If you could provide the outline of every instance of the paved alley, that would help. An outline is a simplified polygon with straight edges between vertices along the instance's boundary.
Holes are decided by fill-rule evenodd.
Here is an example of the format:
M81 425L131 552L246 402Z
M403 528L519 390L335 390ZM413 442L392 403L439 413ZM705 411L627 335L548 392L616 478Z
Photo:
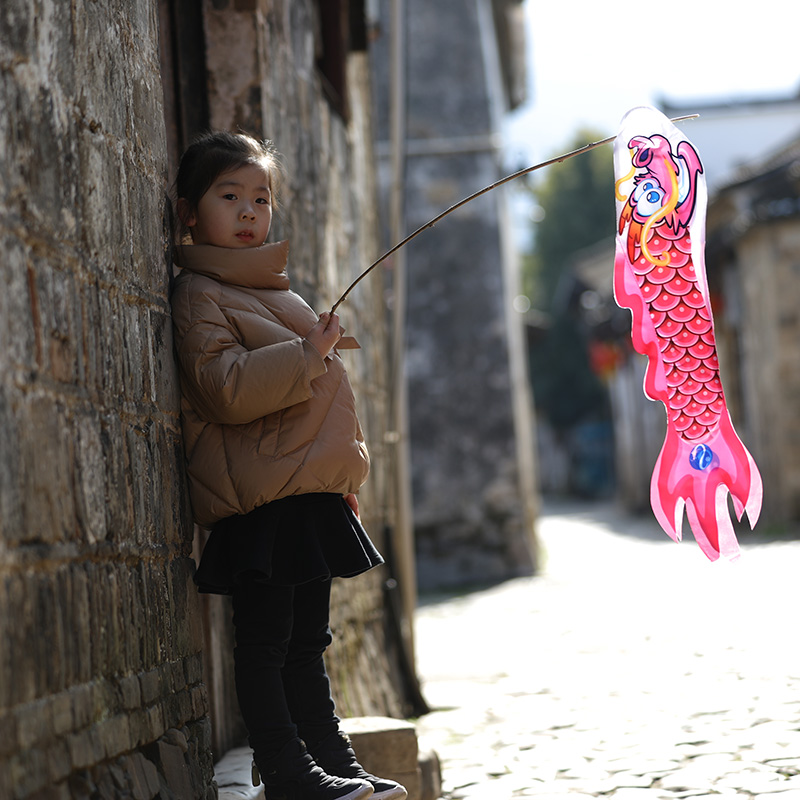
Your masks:
M800 800L800 585L800 539L770 540L766 535L740 534L744 555L735 563L707 562L685 525L684 543L674 544L650 517L632 521L607 505L548 508L537 526L546 559L540 575L453 598L423 598L416 622L418 666L426 698L436 710L417 723L422 746L435 748L442 760L444 796L453 800L605 797L620 800L701 797L771 800Z

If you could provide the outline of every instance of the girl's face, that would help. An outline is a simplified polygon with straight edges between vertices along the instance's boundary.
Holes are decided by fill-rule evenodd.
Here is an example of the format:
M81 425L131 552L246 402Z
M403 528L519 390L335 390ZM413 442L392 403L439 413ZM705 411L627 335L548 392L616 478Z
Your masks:
M259 165L249 164L221 174L201 198L195 211L187 211L185 222L191 232L193 244L209 244L221 247L234 248L258 247L265 243L271 227L272 208L269 172Z

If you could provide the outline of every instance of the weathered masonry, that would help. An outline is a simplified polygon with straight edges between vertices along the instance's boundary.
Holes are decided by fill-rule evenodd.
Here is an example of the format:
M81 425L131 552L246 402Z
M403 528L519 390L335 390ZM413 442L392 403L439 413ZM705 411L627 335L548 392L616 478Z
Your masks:
M407 373L415 539L419 586L429 588L495 581L534 571L536 561L534 522L536 512L532 410L520 316L512 307L519 283L503 189L477 198L410 243L405 252L408 280ZM451 205L501 177L499 135L501 115L522 101L524 94L522 11L519 0L406 0L405 41L398 43L407 65L390 69L392 51L384 38L375 44L376 126L384 192L403 190L405 197L404 233L416 230ZM394 132L388 99L397 90L407 99L407 112L399 136L406 167L401 176L389 173L389 165L398 155L389 151ZM381 0L383 27L392 30L391 2Z
M0 798L211 798L213 760L241 737L226 655L229 611L224 602L201 602L191 582L193 533L184 477L168 296L171 273L168 186L177 153L202 126L241 128L273 139L286 156L290 180L278 233L291 239L295 287L322 310L374 251L374 214L365 54L358 45L362 3L306 0L72 0L4 0L0 13L0 360ZM384 599L385 568L337 588L339 642L330 662L343 714L403 714L409 707ZM384 451L384 324L379 296L367 286L341 315L364 349L349 360L373 454L373 479L361 499L368 527L377 535L391 522L391 497L381 478L390 454Z

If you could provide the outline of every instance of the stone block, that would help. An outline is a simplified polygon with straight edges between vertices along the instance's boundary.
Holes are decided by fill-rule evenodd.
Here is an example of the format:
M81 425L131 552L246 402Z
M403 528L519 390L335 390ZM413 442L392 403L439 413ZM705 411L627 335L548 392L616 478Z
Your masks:
M131 710L139 707L141 700L141 686L139 676L135 675L129 675L119 681L119 689L121 697L122 708L126 710Z
M70 795L73 800L92 800L96 793L97 787L88 772L81 772L72 775L68 782Z
M167 668L170 676L170 684L172 692L179 692L185 690L186 687L184 667L182 661L177 660L170 663Z
M91 764L97 764L103 761L106 756L106 748L105 743L101 735L100 725L96 725L88 730L88 735L92 750L92 759Z
M76 469L77 515L84 540L91 544L104 540L107 534L107 523L105 509L105 467L99 417L95 414L83 414L76 421L76 430L77 438L76 447L78 459Z
M108 666L109 635L107 620L112 613L106 589L106 580L109 569L105 564L98 564L90 563L85 566L88 580L87 589L88 593L89 609L91 669L94 675L103 675ZM101 710L104 704L97 697L98 684L94 684L93 689L93 698L95 709Z
M131 794L135 800L152 800L160 791L160 781L158 771L155 765L140 753L134 753L126 759L124 766L131 788Z
M4 347L1 364L12 365L27 370L34 370L38 367L39 336L38 311L34 299L34 286L35 276L28 264L27 253L22 243L10 234L2 237L1 243L3 255L3 278L5 282L5 290L0 305L0 311L4 312L0 326L0 342ZM14 452L9 448L8 453Z
M17 731L17 725L16 716L10 712L0 714L0 757L4 757L14 752L18 748Z
M129 721L131 733L131 740L134 747L139 747L153 740L153 737L150 732L149 716L146 710L138 709L134 709L129 714Z
M164 710L160 703L148 708L145 712L147 728L151 738L158 738L165 732L166 728Z
M185 732L176 728L170 728L165 733L163 737L163 741L171 745L178 747L184 754L188 752L189 747L186 734Z
M406 788L408 795L407 800L421 800L422 796L422 782L420 769L417 768L413 771L396 773L388 772L383 772L381 776L396 781Z
M409 800L421 800L421 775L418 763L418 746L416 730L413 724L407 721L383 717L358 717L342 720L341 727L351 738L353 748L360 763L369 772L401 783L408 790Z
M96 780L97 792L99 800L116 800L119 796L115 780L113 775L109 769L104 768L97 771L100 772Z
M159 670L153 669L140 675L139 678L141 689L141 693L142 703L147 706L152 704L160 697L161 691L161 676Z
M202 682L203 678L203 671L202 654L198 653L187 657L184 662L186 686L192 686Z
M132 491L127 450L124 445L123 424L119 412L103 414L101 425L101 437L106 474L106 527L108 534L116 540L130 535L125 533L133 528L132 503ZM112 407L122 401L111 400Z
M94 752L88 729L71 734L67 739L67 745L71 763L74 770L83 769L91 766L94 762Z
M152 752L153 759L160 766L162 775L166 784L176 797L193 797L191 777L183 750L178 746L161 739L156 744Z
M125 189L127 184L124 168L120 154L116 148L109 148L104 137L85 128L77 133L77 147L79 163L79 186L77 212L83 222L83 237L88 256L99 271L101 277L112 284L124 284L124 277L115 273L121 269L120 243L124 242L126 237L127 201ZM114 215L105 211L113 206L117 211ZM98 180L98 174L104 176L105 180ZM87 18L94 16L87 13ZM112 329L105 329L110 334Z
M101 722L97 727L97 734L102 742L106 758L112 758L132 749L133 745L129 717L124 714L119 714Z
M62 269L52 269L50 264L42 259L36 259L35 264L36 283L30 287L36 291L38 309L40 313L41 338L43 366L57 383L73 384L77 382L78 370L78 349L80 342L80 311L78 303L79 297L74 275L70 271Z
M173 335L171 314L161 309L151 309L150 314L150 327L153 340L152 344L153 372L151 384L151 399L167 408L175 409L179 408L180 400L179 388L176 365L173 353Z
M18 537L21 529L23 512L19 484L21 439L25 436L18 423L15 409L19 404L19 390L0 381L0 435L4 441L3 457L0 461L0 506L3 510L0 520L0 541L9 542ZM0 669L8 670L10 657L6 647L4 654L0 656ZM4 698L9 686L9 680L0 680L0 700ZM3 337L4 322L0 322L0 348L11 346ZM7 619L0 619L0 633L3 641L7 641L7 636L2 634L8 623ZM0 605L7 607L3 597L5 591L4 584L0 584ZM4 315L3 302L0 299L0 321Z
M53 730L52 708L49 700L38 700L18 707L16 712L17 722L17 740L20 747L24 750L43 744L52 738Z
M93 718L94 708L92 688L91 684L84 684L70 688L69 692L73 713L73 725L76 730L89 725Z
M64 780L72 772L72 764L69 749L65 739L61 738L49 746L47 750L46 757L49 779L52 784L56 784Z
M17 534L26 538L52 543L58 541L69 541L73 534L75 513L72 485L75 457L69 412L61 403L43 394L28 400L21 410L19 423L24 430L35 431L36 434L22 439L20 455L20 485L23 503L23 527ZM48 447L47 457L43 457L42 446L46 442Z
M0 797L6 798L10 798L14 796L14 788L13 788L15 776L11 767L11 762L3 760L0 764Z
M20 752L18 756L19 771L15 786L18 796L26 798L44 788L48 782L48 766L45 753L39 748L35 747Z
M420 769L421 789L421 795L420 800L439 800L442 792L442 785L441 766L439 758L436 752L432 750L430 750L420 753L418 761Z
M360 762L368 771L377 773L375 769L391 769L396 772L410 772L417 769L418 747L416 730L414 724L407 721L384 717L355 717L342 720L340 728L349 735Z
M166 718L177 724L184 724L192 715L192 699L189 691L185 690L179 692L169 694L164 700L165 713Z
M73 730L73 720L72 699L68 691L64 691L52 696L50 703L52 708L53 728L53 733L57 738Z

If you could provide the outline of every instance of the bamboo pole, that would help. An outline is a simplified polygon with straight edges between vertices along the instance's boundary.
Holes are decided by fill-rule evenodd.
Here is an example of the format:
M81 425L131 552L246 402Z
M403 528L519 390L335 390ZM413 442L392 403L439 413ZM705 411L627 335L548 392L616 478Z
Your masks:
M446 216L475 199L509 182L532 172L585 153L615 140L617 136L612 136L596 142L589 143L577 149L512 173L459 201L414 231L387 251L361 273L350 285L333 305L329 313L333 314L341 303L345 301L352 290L377 266L425 230L434 226ZM697 118L699 114L693 114L674 118L670 122L679 122Z

